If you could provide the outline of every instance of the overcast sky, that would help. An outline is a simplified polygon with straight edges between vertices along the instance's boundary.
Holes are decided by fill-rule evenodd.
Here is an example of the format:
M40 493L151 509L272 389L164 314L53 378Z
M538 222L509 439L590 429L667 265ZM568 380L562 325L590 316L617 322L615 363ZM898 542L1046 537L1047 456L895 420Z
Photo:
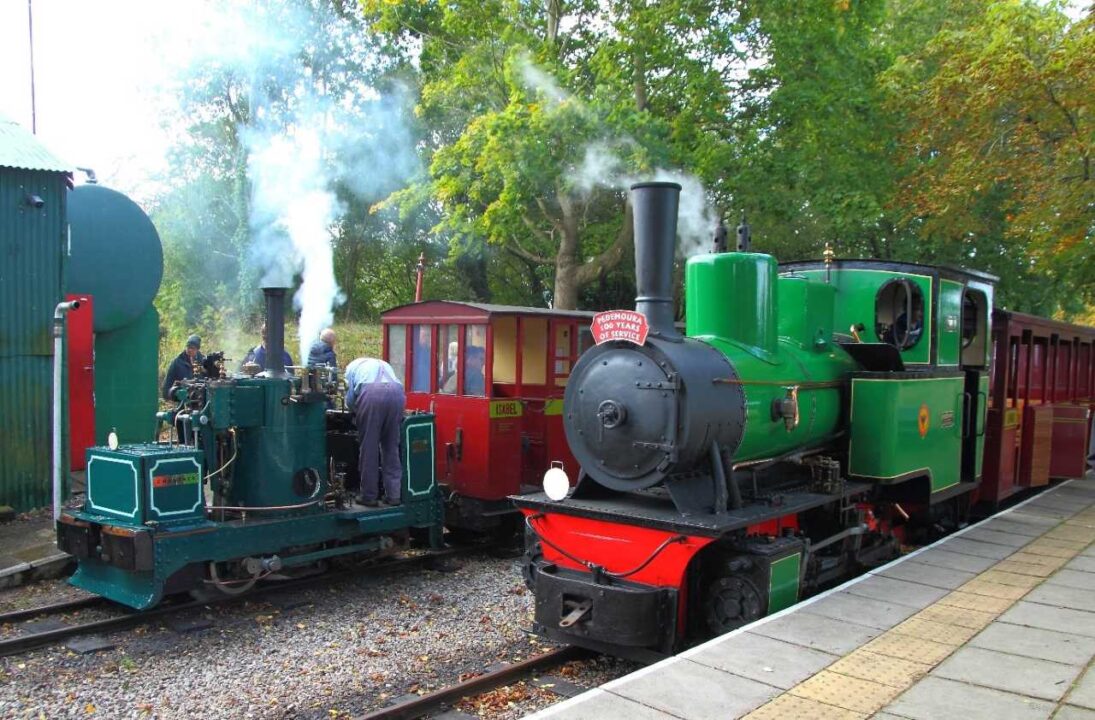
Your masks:
M155 40L166 20L166 4L147 0L33 0L35 79L38 135L44 145L66 163L95 169L104 183L146 199L140 189L145 177L165 170L164 152L168 139L159 125L150 97L162 68L170 66L167 47ZM0 113L29 129L31 125L30 59L28 43L28 4L26 0L0 0L0 68ZM175 2L175 10L188 2Z

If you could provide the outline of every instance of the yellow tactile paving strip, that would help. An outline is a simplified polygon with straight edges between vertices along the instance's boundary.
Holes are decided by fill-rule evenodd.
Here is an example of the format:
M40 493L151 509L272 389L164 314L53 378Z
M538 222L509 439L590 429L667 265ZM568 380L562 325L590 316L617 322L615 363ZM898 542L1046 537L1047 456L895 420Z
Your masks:
M1049 529L1037 539L994 565L931 605L745 716L744 720L851 720L869 717L883 708L958 649L1019 600L1095 541L1095 507L1091 507Z

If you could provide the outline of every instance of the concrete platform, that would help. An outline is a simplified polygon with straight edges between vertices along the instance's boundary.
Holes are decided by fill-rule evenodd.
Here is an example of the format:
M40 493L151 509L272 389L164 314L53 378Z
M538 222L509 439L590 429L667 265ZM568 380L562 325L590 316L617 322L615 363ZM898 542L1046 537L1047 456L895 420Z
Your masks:
M57 548L52 517L47 513L37 513L0 524L0 589L14 587L29 581L57 577L67 571L71 558Z
M965 720L1056 719L1095 720L1095 502L1095 478L1061 484L1001 514L805 602L545 710L531 717L558 720L598 720L617 717L654 720L805 719Z

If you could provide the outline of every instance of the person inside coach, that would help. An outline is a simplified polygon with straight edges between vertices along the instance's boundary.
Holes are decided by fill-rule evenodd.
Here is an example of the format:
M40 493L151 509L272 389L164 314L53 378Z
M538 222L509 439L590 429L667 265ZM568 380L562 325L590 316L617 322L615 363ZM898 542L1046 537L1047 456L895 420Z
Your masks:
M171 392L180 381L192 378L196 367L200 367L204 358L200 351L201 339L197 334L189 336L183 351L174 359L167 369L161 390L161 398L171 401Z
M464 383L462 393L463 395L485 396L485 382L484 369L485 353L484 348L477 346L468 346L465 353ZM446 382L443 391L450 394L455 392L458 375L454 372Z

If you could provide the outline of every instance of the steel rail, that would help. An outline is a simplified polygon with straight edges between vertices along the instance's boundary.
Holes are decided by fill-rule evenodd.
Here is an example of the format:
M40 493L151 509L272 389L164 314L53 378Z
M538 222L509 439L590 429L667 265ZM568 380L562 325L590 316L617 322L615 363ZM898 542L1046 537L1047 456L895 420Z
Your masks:
M460 699L508 685L540 668L561 665L569 661L588 655L590 651L574 646L568 646L540 654L424 695L412 700L376 710L355 719L358 720L414 720L445 705L451 705Z
M420 555L389 558L355 568L264 585L239 595L217 597L205 600L194 600L177 603L165 603L144 611L130 611L122 615L61 628L0 639L0 657L17 654L75 636L126 629L146 624L159 618L200 608L230 604L280 592L318 586L362 576L378 575L444 558L471 554L489 549L488 546L470 545L427 552ZM19 611L11 615L57 611L70 603L59 603L27 611ZM90 604L95 601L107 602L101 598L89 598L78 602Z
M12 611L0 614L0 625L16 622L20 622L41 615L54 615L108 603L104 598L96 596L82 598L39 606L31 608Z

